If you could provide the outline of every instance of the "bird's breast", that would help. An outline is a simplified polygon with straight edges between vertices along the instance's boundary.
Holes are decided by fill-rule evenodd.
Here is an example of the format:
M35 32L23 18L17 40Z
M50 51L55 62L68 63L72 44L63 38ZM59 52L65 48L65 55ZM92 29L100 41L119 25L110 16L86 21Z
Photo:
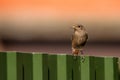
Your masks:
M75 32L74 33L74 34L72 42L72 47L75 48L79 49L83 47L85 44L87 40L86 35L87 35L86 31L77 31Z
M81 37L85 35L86 34L85 31L76 31L75 34L76 37Z

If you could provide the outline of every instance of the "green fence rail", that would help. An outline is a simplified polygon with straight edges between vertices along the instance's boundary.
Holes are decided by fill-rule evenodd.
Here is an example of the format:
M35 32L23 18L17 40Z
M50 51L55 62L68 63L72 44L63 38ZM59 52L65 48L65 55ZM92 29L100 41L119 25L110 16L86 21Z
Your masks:
M79 55L75 60L72 55L60 54L52 54L36 53L30 53L12 52L0 52L0 80L120 80L120 73L118 68L119 62L117 57L101 57L89 56L85 56L85 61L83 62L81 62L81 58Z

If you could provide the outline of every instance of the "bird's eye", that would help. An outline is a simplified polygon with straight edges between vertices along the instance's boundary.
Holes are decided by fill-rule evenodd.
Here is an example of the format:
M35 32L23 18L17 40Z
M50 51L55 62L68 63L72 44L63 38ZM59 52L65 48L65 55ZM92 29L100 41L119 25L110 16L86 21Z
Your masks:
M81 27L79 26L78 26L79 28Z

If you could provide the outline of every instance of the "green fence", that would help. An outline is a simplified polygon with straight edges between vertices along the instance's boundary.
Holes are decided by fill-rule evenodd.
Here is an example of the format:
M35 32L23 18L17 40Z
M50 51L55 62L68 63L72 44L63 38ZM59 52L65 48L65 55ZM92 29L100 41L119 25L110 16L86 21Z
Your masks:
M117 57L101 57L89 56L85 56L85 61L83 62L81 62L81 58L79 55L75 60L72 55L60 54L53 54L35 53L29 53L11 52L0 52L0 80L120 80L120 78L118 66L119 62Z

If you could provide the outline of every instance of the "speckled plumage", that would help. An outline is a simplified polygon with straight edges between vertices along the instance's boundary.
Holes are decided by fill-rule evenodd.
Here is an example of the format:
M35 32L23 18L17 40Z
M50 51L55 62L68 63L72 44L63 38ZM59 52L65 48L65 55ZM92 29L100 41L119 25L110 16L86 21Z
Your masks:
M83 25L75 25L77 26L73 26L74 32L72 36L72 51L73 55L78 55L80 51L81 52L82 50L82 49L85 45L87 41L88 37L88 35ZM82 54L83 53L81 53L81 54Z

